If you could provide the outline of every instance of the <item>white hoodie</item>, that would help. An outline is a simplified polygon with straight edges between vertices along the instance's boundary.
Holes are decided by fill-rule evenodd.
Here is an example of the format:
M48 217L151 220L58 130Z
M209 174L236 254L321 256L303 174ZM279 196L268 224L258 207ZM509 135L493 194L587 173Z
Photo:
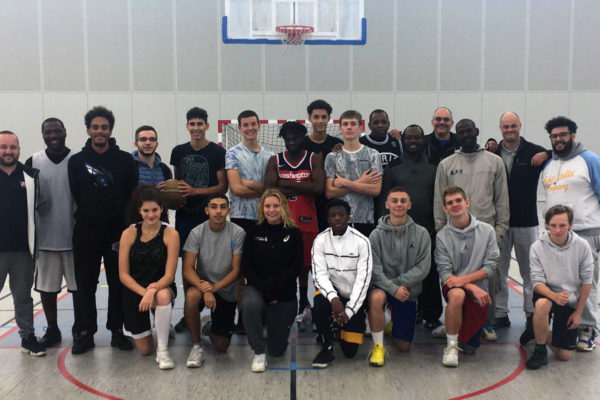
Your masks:
M592 254L588 242L570 230L566 245L560 247L552 242L547 231L543 231L531 247L530 256L531 279L534 290L537 284L544 284L553 292L569 291L569 306L576 308L582 284L592 284L594 266Z

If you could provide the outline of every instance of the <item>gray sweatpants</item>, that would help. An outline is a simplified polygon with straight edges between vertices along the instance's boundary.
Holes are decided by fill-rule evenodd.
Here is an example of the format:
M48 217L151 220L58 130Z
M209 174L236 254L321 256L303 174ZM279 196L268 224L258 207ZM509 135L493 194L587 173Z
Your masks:
M591 291L582 314L581 321L581 326L589 326L596 327L598 311L598 287L599 273L600 271L598 253L600 250L600 235L587 236L577 232L579 235L587 241L591 248L594 261L593 281Z
M0 252L0 292L4 286L8 274L9 278L9 285L13 299L16 323L19 329L19 334L22 339L29 335L34 333L33 316L33 300L31 296L31 292L33 284L34 264L31 255L27 250L22 252Z
M534 309L532 300L533 290L530 274L530 246L537 240L538 234L538 226L532 227L510 227L502 241L502 246L498 266L500 273L500 290L496 295L496 305L495 318L505 317L509 312L509 290L507 282L508 274L510 266L512 249L514 247L519 269L523 282L523 309L527 317L531 315Z
M276 356L282 356L287 349L289 332L296 315L298 307L297 300L288 301L271 304L265 303L262 295L257 289L252 286L244 286L242 293L242 313L244 325L246 331L249 344L255 354L264 354L266 349L269 355ZM263 330L265 323L267 331L267 338L264 337Z

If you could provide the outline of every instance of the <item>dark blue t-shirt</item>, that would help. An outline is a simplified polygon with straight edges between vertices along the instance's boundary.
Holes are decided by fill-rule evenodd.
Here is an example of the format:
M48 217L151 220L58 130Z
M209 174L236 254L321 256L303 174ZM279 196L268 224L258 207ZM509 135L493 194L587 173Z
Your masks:
M2 194L0 197L0 252L29 251L27 228L28 221L27 210L27 196L22 165L18 165L11 175L7 175L5 172L0 170L0 188L2 188Z

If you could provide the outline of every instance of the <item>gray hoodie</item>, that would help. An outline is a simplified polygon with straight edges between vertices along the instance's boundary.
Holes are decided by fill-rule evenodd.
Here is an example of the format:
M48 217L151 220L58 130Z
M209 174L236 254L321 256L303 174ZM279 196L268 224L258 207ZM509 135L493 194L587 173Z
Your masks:
M436 237L436 248L434 254L438 272L442 283L452 275L457 276L463 276L482 269L487 272L488 277L492 276L496 268L499 255L499 250L494 229L490 224L477 220L474 216L470 215L471 220L469 225L462 230L454 226L449 218L447 223L438 233ZM488 292L488 279L473 283Z
M386 215L379 219L377 227L369 236L373 253L373 260L372 283L384 290L389 294L393 295L400 286L406 287L410 293L410 301L416 301L417 297L422 291L422 282L428 274L431 267L431 242L429 234L425 228L416 224L409 215L405 224L401 226L393 226L390 222L390 216Z
M569 306L576 308L582 284L591 284L593 277L593 257L589 245L586 240L582 238L574 232L570 230L566 245L561 247L552 242L547 232L543 231L531 247L530 256L531 279L534 290L537 284L544 284L554 292L569 291Z

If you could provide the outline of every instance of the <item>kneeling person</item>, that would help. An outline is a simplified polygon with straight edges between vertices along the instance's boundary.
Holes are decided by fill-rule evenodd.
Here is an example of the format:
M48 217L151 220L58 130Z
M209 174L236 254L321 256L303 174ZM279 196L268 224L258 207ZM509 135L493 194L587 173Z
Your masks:
M565 361L569 360L577 346L578 327L581 323L581 316L592 287L594 263L588 242L571 230L573 223L573 212L571 208L556 204L545 213L546 232L542 233L537 241L532 245L530 255L531 277L534 291L533 298L534 305L533 324L536 344L534 353L526 363L527 369L537 369L548 363L546 343L560 360ZM549 319L554 318L552 332L549 332Z
M203 359L203 351L200 345L201 340L200 313L204 307L210 308L212 320L209 337L216 350L222 353L228 349L233 331L236 306L236 290L235 283L240 276L241 258L245 234L242 228L226 219L230 209L228 198L221 194L215 194L209 197L205 210L209 220L192 229L184 246L183 277L189 285L185 293L184 313L193 345L186 363L189 368L200 367Z
M348 226L351 211L348 203L340 199L334 199L327 204L327 216L330 227L318 235L313 244L312 253L312 272L316 291L314 299L313 318L318 332L323 339L323 348L313 360L312 366L316 368L325 368L335 360L332 344L333 339L332 324L341 326L340 345L345 357L353 358L362 342L365 329L365 300L370 282L372 269L372 255L370 241L356 229Z
M370 294L369 319L374 345L369 361L370 366L384 366L385 351L383 344L385 321L385 305L389 303L392 307L392 319L393 325L392 336L398 351L407 352L413 339L416 320L416 299L422 291L422 282L427 276L431 267L431 241L427 230L413 221L407 213L411 206L411 200L405 188L395 187L389 191L385 205L391 214L380 217L377 228L369 236L373 253L373 289Z
M444 351L442 365L449 367L457 367L459 344L464 353L472 353L479 347L483 328L487 317L487 309L491 302L488 286L488 278L494 273L499 255L494 228L490 225L478 220L468 212L470 202L461 187L447 187L443 192L443 210L449 216L448 223L437 233L436 248L434 255L440 279L443 284L442 292L447 302L445 317L447 340L447 346Z

